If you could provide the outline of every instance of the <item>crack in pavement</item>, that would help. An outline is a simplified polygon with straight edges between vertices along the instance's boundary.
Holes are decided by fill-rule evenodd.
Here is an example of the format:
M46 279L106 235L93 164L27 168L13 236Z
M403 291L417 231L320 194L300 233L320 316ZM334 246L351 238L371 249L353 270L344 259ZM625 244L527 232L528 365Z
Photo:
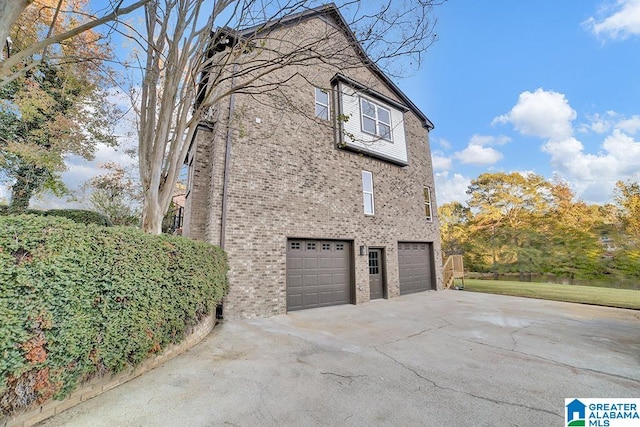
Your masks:
M449 387L442 386L421 374L415 369L401 362L390 355L380 350L376 347L374 347L375 350L386 357L390 359L400 366L409 371L421 379L427 382L437 389L458 393L489 402L500 405L514 406L535 411L550 414L562 419L565 418L555 412L540 408L533 407L513 402L504 401L490 398L488 397L477 395L473 393Z
M403 337L381 343L380 346L391 344L409 339L423 334L429 332L437 331L439 330L454 325L442 316L434 319L437 320L442 320L446 324L435 327L423 329L422 331Z
M364 375L344 375L331 372L320 372L321 375L328 375L335 376L341 378L347 379L349 380L349 384L347 385L351 385L355 379L360 378L365 378L368 376ZM342 385L342 383L338 380L338 384Z
M540 322L535 322L535 321L529 324L529 325L517 328L508 333L512 341L512 346L511 351L515 353L516 349L518 343L516 338L514 335L532 326L537 323L542 323Z

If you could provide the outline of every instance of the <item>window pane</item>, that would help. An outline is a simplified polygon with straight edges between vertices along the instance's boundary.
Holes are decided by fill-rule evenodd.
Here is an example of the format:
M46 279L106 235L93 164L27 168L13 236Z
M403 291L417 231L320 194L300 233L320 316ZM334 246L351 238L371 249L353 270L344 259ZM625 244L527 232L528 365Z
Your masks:
M363 191L371 193L373 192L373 189L372 176L371 172L366 171L362 171Z
M371 119L367 117L363 117L363 130L364 130L369 133L376 134L376 125L375 120Z
M430 188L426 186L423 189L425 204L425 214L428 220L432 220L432 214L431 201Z
M378 120L383 123L389 125L390 125L390 112L382 108L378 108Z
M373 208L373 194L368 193L364 193L364 213L367 214L372 214L374 213Z
M371 103L365 99L361 99L362 110L362 114L366 115L370 117L375 118L375 106Z
M322 104L327 105L329 104L329 99L328 92L318 88L316 88L316 102L318 102Z
M328 120L328 109L325 105L316 104L315 108L315 112L316 116L317 117L321 119Z
M379 135L383 138L390 140L391 140L391 131L390 127L384 124L380 123L379 124Z

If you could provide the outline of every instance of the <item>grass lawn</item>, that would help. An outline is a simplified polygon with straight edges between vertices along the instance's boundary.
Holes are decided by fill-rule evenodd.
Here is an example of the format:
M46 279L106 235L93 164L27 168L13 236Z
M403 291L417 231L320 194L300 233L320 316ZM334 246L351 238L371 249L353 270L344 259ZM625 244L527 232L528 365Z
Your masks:
M640 291L634 290L584 286L552 284L527 282L483 280L475 279L465 279L464 290L469 291L526 297L559 301L570 302L633 309L640 309Z

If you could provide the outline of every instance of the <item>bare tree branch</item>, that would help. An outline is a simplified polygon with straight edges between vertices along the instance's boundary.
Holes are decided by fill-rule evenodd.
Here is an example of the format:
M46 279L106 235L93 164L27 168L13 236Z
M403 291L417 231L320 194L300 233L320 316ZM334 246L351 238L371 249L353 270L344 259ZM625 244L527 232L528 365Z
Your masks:
M31 58L39 52L44 51L49 45L60 43L84 32L106 23L113 21L138 9L150 1L148 0L139 0L124 8L120 8L121 2L119 2L117 7L110 13L85 23L63 33L55 35L49 34L45 39L26 48L7 58L0 61L0 87L5 86L31 69L35 68L34 62L39 62ZM19 0L19 4L25 4L21 11L32 1ZM7 36L5 35L1 40L5 40ZM19 16L19 12L14 20ZM0 36L4 35L0 32Z

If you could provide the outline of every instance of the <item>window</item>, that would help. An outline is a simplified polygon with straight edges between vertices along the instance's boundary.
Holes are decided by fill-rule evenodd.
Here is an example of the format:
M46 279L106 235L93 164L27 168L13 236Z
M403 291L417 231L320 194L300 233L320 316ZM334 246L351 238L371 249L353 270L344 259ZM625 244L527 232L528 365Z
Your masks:
M373 182L372 173L368 171L362 171L363 198L364 208L364 213L368 215L374 215L374 203L373 186Z
M184 163L183 163L179 172L178 180L177 183L184 187L185 198L187 197L192 189L193 185L194 164L194 160L193 158L187 163L188 155Z
M329 120L329 95L328 91L319 88L315 88L315 117L325 120Z
M432 212L431 195L431 191L430 187L424 185L423 189L425 208L425 212L427 220L430 221L432 220Z
M365 98L361 98L361 111L362 129L363 131L380 137L391 142L392 139L391 130L391 114L389 110Z
M379 263L378 252L376 251L370 251L369 254L369 274L375 275L379 274Z

